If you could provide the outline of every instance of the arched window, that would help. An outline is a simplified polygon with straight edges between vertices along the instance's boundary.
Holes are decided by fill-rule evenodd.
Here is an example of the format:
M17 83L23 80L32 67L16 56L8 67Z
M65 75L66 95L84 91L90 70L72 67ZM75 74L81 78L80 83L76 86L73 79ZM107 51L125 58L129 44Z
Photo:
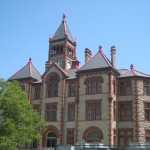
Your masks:
M47 97L57 97L58 95L58 88L59 78L58 74L52 74L49 78L47 82Z
M85 130L83 137L85 140L85 142L90 143L97 143L101 142L102 138L103 140L103 135L101 130L99 128L95 127L89 127L89 128Z
M86 88L86 94L101 94L102 92L102 85L103 79L100 77L91 77L93 78L88 78L85 80Z
M36 86L35 88L34 99L40 99L41 91L41 87L40 86Z
M56 136L54 132L50 132L47 134L46 141L46 147L55 147L56 145Z
M98 132L94 131L92 131L88 133L86 141L89 143L97 142L101 142L100 141Z

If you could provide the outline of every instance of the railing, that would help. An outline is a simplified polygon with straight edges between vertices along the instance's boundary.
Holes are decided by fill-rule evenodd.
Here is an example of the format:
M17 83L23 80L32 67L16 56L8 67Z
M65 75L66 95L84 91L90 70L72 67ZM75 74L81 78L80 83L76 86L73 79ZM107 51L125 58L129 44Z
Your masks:
M89 144L79 144L71 146L67 145L58 145L56 146L56 150L120 150L120 148L119 147L114 145L115 146L110 145L96 144L91 144L87 143Z

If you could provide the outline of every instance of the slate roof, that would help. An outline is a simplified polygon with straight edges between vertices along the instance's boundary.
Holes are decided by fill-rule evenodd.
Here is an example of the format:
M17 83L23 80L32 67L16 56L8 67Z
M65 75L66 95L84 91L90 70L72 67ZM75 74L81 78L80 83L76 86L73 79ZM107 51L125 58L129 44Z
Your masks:
M139 77L150 78L150 75L148 75L139 71L135 70L132 64L131 63L130 70L126 69L119 69L120 74L121 74L118 78L132 77Z
M82 71L95 69L99 69L111 67L112 68L117 72L118 72L119 75L119 73L117 69L113 66L109 60L102 51L101 49L102 47L100 46L98 53L94 56L87 62L79 69L79 72Z
M28 63L22 68L9 78L8 80L15 80L28 79L29 78L35 81L39 81L41 79L41 75L40 74L34 66L33 66L31 58L30 58Z
M70 70L66 70L67 76L68 74L68 79L75 79L76 77L76 72L79 70L77 69L68 69Z
M63 19L60 25L54 35L52 39L52 41L59 40L63 39L68 38L68 40L70 40L73 44L74 42L74 41L72 37L71 33L67 25L66 20L66 16L67 15L63 14Z

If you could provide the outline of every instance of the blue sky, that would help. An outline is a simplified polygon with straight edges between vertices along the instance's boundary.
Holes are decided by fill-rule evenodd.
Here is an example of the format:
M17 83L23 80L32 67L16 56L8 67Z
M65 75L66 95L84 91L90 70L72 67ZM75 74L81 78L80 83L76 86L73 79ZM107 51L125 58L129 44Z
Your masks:
M102 45L102 49L106 56L110 59L110 48L112 45L116 46L117 52L116 60L118 69L130 69L130 64L134 64L134 69L138 70L145 73L150 74L150 64L149 66L150 48L150 0L0 0L0 55L1 53L0 62L0 77L7 79L17 71L27 64L29 57L32 57L32 61L34 65L41 74L43 74L45 70L45 62L47 61L48 53L48 43L49 35L54 34L61 22L63 12L65 12L67 17L66 20L73 37L77 39L77 59L81 62L80 66L84 65L84 52L85 48L89 48L94 56L97 53L99 45Z

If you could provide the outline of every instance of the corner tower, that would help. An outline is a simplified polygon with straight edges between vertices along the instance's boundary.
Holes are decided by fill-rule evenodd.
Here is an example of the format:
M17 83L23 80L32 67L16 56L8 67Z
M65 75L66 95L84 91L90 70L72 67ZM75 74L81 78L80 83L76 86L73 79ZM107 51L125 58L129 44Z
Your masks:
M49 46L48 61L46 63L46 68L48 68L50 66L51 62L55 62L57 65L65 70L72 68L74 66L73 63L75 60L76 62L76 42L72 37L71 33L67 25L66 20L66 16L64 12L63 15L61 23L54 35L53 37L51 36L50 35L49 42Z

